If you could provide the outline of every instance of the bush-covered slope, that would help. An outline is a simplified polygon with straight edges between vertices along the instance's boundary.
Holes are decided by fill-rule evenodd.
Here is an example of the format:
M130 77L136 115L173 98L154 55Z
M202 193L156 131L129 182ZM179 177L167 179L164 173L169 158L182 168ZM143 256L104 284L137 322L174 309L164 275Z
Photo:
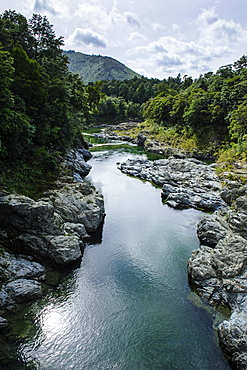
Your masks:
M11 191L16 191L29 195L38 186L41 193L49 180L53 181L56 176L61 156L68 150L76 145L81 138L82 128L89 123L99 100L101 95L100 89L92 86L85 87L79 76L68 71L68 61L61 48L63 41L61 37L57 38L54 31L47 18L35 13L29 21L22 15L10 10L0 15L0 152L0 191L4 187Z
M64 54L68 57L69 61L69 70L80 75L85 83L106 80L104 81L131 79L135 77L141 77L139 74L133 71L118 61L110 57L103 56L89 55L78 52L72 51L65 51Z

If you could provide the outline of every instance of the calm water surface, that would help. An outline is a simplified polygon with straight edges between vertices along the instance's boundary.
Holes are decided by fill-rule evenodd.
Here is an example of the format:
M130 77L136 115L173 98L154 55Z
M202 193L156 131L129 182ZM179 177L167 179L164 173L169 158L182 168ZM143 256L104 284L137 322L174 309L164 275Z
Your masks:
M150 184L122 174L117 168L116 163L137 156L122 150L96 152L90 162L93 167L89 178L104 195L106 215L102 233L93 244L86 247L80 267L70 273L65 273L61 276L53 275L45 298L41 301L31 305L20 318L14 318L16 327L23 328L21 338L17 341L13 339L19 358L10 369L81 370L104 370L117 369L121 370L196 369L230 369L218 346L216 331L213 326L218 324L223 317L202 304L197 296L192 293L187 283L186 262L191 255L191 251L199 246L196 234L196 225L203 213L191 209L180 211L169 208L161 202L161 191ZM10 344L2 343L2 350L13 350Z

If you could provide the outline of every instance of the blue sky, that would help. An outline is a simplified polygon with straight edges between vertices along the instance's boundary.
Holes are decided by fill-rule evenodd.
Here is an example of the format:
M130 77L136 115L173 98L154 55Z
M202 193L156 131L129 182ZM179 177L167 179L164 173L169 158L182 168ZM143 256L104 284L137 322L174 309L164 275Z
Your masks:
M1 0L0 13L8 9L15 10L29 18L35 13L46 15L53 26L57 36L63 36L65 44L64 49L71 49L89 54L104 55L113 57L144 76L162 79L171 76L175 77L179 73L195 78L208 71L215 71L221 66L234 62L247 52L247 26L246 15L247 5L246 0L58 0Z

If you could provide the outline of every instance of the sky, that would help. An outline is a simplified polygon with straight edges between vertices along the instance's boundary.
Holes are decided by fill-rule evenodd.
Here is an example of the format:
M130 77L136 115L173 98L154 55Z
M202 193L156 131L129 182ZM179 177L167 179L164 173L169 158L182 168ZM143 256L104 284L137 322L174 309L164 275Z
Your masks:
M0 13L10 9L15 10L30 19L33 13L40 14L47 17L55 32L57 37L62 36L64 40L63 50L74 50L82 53L106 56L116 59L135 71L146 77L163 79L170 76L175 78L180 72L182 77L186 75L195 78L209 71L215 72L220 67L234 62L247 53L247 0L1 0Z

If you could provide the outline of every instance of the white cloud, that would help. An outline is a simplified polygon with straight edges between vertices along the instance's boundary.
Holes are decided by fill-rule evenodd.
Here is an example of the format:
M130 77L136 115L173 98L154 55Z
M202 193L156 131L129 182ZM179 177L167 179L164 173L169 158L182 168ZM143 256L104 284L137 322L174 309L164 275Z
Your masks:
M107 46L107 39L103 36L95 32L88 29L76 28L74 32L65 41L66 48L67 47L75 45L79 46L86 45L93 46L97 48L106 48Z
M144 35L139 33L140 32L132 32L129 37L128 40L134 43L137 43L142 42L147 40L147 39Z
M190 38L184 34L172 32L177 36L164 36L143 46L138 46L128 50L127 55L132 58L128 62L131 67L135 67L137 71L141 69L146 70L147 74L155 73L156 77L170 74L175 75L183 71L194 76L198 73L203 73L212 70L211 66L216 60L228 57L234 53L236 45L244 40L247 40L247 32L243 29L241 25L231 20L227 20L218 17L215 7L207 10L202 10L201 13L193 23L194 29L194 35ZM179 31L180 27L174 23L171 27L175 31Z
M227 20L218 18L215 7L207 10L203 10L201 14L197 17L196 24L198 25L200 33L199 41L200 43L212 46L216 46L222 45L234 48L234 44L244 39L247 40L247 32L242 27L239 23L237 23L232 20Z
M83 4L79 4L78 8L75 12L73 16L79 19L84 28L88 28L98 30L105 32L110 28L112 24L112 20L111 16L106 10L103 5L84 3Z
M213 7L209 9L203 9L203 10L199 16L197 17L196 22L199 26L203 26L204 27L210 25L214 23L218 20L218 17L216 11L216 7Z
M138 16L136 14L129 12L125 12L124 14L125 18L130 25L136 27L141 27L141 26Z
M181 28L178 24L173 23L172 26L172 31L179 32L180 32Z
M165 28L162 24L154 22L154 23L151 24L152 27L154 31L158 32L160 31L164 31L165 29Z
M54 8L56 7L52 6L50 2L48 4L47 0L35 0L34 8L34 12L37 13L49 12L51 14L55 16L56 16L60 13Z

